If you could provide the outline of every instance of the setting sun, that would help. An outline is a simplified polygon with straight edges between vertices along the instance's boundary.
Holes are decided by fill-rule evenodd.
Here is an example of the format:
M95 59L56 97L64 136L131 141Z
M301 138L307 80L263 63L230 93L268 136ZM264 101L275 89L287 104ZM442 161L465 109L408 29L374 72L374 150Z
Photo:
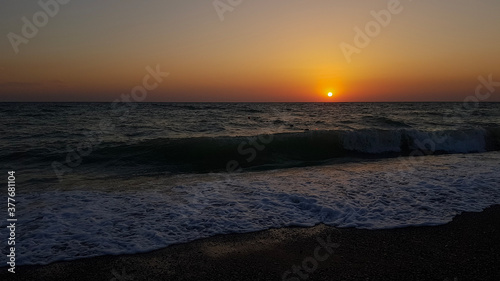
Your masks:
M330 91L328 94L329 97L332 97L333 95L332 91L331 93Z

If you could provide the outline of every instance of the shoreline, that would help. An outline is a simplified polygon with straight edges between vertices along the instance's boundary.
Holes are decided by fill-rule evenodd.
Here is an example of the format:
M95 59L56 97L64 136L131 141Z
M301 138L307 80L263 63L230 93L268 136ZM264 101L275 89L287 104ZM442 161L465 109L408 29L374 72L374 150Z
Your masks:
M500 205L496 205L477 213L462 213L446 225L411 227L393 229L371 230L332 227L321 224L310 228L292 227L266 230L252 233L219 235L186 243L173 245L152 252L126 255L92 257L78 260L57 262L42 266L38 265L17 266L15 274L7 273L7 267L1 267L0 279L5 280L175 280L360 280L495 280L500 280Z

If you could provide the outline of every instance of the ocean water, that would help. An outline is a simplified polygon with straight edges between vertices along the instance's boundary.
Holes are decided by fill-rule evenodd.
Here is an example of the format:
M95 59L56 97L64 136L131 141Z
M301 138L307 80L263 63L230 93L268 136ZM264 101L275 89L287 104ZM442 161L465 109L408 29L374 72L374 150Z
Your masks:
M144 252L183 242L224 233L239 233L289 226L310 226L320 223L336 226L374 229L445 224L462 211L479 211L500 201L500 103L463 104L457 103L148 103L141 104L81 103L0 103L0 163L6 179L8 170L16 170L16 248L18 264L40 264L100 255ZM3 238L7 236L5 219L1 225Z

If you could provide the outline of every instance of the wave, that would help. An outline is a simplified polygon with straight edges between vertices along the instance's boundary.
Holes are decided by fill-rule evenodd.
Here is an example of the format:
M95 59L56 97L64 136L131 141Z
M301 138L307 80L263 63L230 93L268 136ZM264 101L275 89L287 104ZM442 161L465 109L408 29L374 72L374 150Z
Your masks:
M379 158L403 156L415 156L437 154L470 153L500 150L500 127L480 127L472 129L432 131L421 131L413 129L369 129L351 130L309 131L289 133L267 134L245 137L208 137L186 138L157 138L130 144L121 142L103 143L94 148L92 153L83 157L83 163L125 167L140 167L148 165L172 172L215 172L245 168L267 168L315 164L337 158ZM34 148L27 151L10 153L0 158L9 161L22 158L26 161L30 158L40 162L62 161L65 154L61 151L50 151L46 149Z
M412 127L404 122L396 120L386 117L364 116L366 117L361 118L366 122L375 125L381 125L384 127L388 127L408 128Z
M251 136L253 137L219 137L211 138L207 137L175 139L153 139L130 145L104 145L95 152L94 160L117 159L124 163L167 165L181 171L218 171L232 168L227 166L235 166L245 168L274 165L285 166L302 165L310 163L343 157L388 157L439 154L450 153L470 153L500 150L500 127L495 128L482 128L459 130L427 131L421 131L410 129L387 130L371 129L344 131L311 131L296 133L285 133Z

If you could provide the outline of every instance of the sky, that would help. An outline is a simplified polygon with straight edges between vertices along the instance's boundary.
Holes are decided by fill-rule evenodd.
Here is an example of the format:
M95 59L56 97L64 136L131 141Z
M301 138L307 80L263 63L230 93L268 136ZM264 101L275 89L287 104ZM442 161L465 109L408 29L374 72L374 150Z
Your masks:
M141 101L152 102L369 102L396 101L463 101L475 96L483 81L490 81L490 87L483 86L476 97L486 101L500 101L500 80L500 16L500 1L432 0L288 0L180 0L176 1L154 0L84 0L2 0L0 4L0 101L110 101L134 93ZM155 79L150 70L158 71L163 74ZM488 95L492 83L498 90Z

